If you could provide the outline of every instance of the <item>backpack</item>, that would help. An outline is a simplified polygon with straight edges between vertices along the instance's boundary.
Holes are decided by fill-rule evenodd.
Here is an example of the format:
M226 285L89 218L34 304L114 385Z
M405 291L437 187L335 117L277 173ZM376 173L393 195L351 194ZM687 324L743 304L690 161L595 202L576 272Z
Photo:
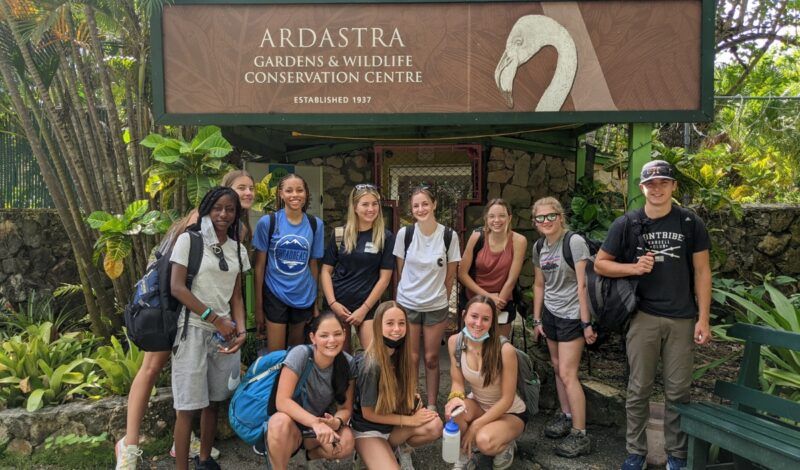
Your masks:
M171 268L170 258L174 247L170 247L161 252L156 252L155 259L148 267L142 278L136 283L133 298L124 310L124 319L129 340L142 350L152 352L172 350L177 331L182 304L170 294ZM194 231L187 231L190 237L190 246L187 270L186 285L190 290L193 279L199 270L203 255L203 242L201 234ZM181 339L185 339L189 315L184 318L184 327Z
M406 226L405 225L404 248L404 258L407 257L407 253L410 246L413 240L413 236L415 231L415 224L411 224ZM448 254L453 235L453 230L449 227L444 226L444 233L443 238L445 249L445 260L449 259Z
M514 348L517 356L518 364L516 392L525 403L526 407L526 412L531 419L539 412L540 379L534 368L533 363L529 355L515 347L506 337L501 336L501 346L506 343L511 344ZM459 332L457 335L454 354L457 367L461 368L461 356L462 352L466 347L463 337L463 332Z
M247 370L231 399L228 413L230 426L239 437L250 445L254 445L264 437L271 414L276 413L275 396L281 369L289 350L278 350L259 357ZM313 351L310 345L304 345L309 351L309 356L297 383L292 399L296 401L301 398L304 391L304 387L313 365Z
M470 266L469 273L470 278L475 279L476 265L476 257L483 247L485 242L485 233L482 227L478 227L472 231L479 233L479 237L474 246L472 252L472 265ZM517 313L524 316L527 311L526 305L519 283L516 283L512 292L512 299L517 310ZM467 297L467 289L462 285L459 291L458 308L462 312L469 300Z
M277 222L275 212L272 212L267 215L269 221L269 225L266 243L267 250L265 252L266 257L265 260L265 266L269 266L268 262L269 252L269 248L271 243L271 239L275 231L275 227ZM310 248L313 247L313 243L315 236L317 228L317 219L315 216L311 216L304 212L304 215L310 226L312 231L312 238Z

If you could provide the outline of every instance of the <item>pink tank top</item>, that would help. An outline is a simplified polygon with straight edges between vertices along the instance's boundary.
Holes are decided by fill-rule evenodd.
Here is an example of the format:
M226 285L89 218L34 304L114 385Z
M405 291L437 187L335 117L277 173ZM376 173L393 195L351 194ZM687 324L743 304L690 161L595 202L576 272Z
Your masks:
M483 377L479 371L472 370L468 365L467 360L467 354L465 349L461 356L461 370L466 382L470 386L471 392L468 397L477 401L481 408L486 411L499 401L502 396L501 377L497 377L493 383L486 387L483 386ZM518 414L526 410L524 401L515 393L514 399L510 407L506 413Z
M473 261L475 264L475 282L486 291L491 293L500 292L508 277L513 258L513 234L509 233L508 239L505 248L500 253L493 253L490 248L487 237L482 248ZM470 299L475 293L469 292Z

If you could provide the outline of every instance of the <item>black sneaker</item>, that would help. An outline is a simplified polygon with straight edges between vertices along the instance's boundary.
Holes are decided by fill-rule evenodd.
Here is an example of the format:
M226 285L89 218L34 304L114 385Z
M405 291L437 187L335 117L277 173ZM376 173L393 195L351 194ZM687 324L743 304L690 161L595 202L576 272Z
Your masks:
M207 460L201 461L199 455L194 457L195 470L221 470L221 468L217 462L210 456Z
M562 440L555 448L555 453L560 456L568 458L573 458L591 453L591 439L583 432L576 430L572 430L569 435Z
M570 432L572 428L572 419L567 417L565 413L560 412L555 415L553 420L546 424L544 431L545 436L549 438L561 438L567 436Z

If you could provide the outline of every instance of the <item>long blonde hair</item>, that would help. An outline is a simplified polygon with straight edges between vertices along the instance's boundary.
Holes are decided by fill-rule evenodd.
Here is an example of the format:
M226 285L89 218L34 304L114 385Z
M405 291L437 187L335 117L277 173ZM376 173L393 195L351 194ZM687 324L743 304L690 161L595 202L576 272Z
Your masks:
M406 415L412 414L417 385L417 375L416 368L411 358L411 352L408 339L390 355L388 348L384 345L383 338L382 322L385 312L394 308L401 310L407 322L407 313L396 301L385 301L378 306L373 320L373 339L365 353L365 368L376 364L380 372L378 384L378 396L374 412L383 415L395 413Z
M347 218L343 236L344 252L349 253L353 252L356 248L359 224L358 223L358 217L355 210L359 200L366 195L371 195L376 198L379 205L377 217L373 223L372 228L372 243L379 253L383 250L385 233L385 225L381 205L381 196L376 187L370 184L361 184L354 187L351 191L348 200Z

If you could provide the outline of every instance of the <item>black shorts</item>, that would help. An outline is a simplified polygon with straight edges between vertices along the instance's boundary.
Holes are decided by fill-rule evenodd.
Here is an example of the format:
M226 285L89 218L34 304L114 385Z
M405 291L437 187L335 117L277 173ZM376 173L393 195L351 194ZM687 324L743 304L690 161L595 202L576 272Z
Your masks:
M500 311L504 311L508 312L508 319L503 323L498 323L503 325L512 323L515 319L517 315L517 307L513 300L508 300L504 309L500 309Z
M559 342L568 342L583 337L583 331L581 327L581 323L579 319L565 319L555 316L545 307L543 307L542 326L547 339Z
M269 322L281 324L296 324L309 322L313 315L313 304L306 308L297 308L289 306L284 303L274 295L264 282L262 291L263 293L263 309L267 319Z
M512 415L521 419L524 425L527 425L528 421L528 416L527 409L525 412L519 413L511 413Z

